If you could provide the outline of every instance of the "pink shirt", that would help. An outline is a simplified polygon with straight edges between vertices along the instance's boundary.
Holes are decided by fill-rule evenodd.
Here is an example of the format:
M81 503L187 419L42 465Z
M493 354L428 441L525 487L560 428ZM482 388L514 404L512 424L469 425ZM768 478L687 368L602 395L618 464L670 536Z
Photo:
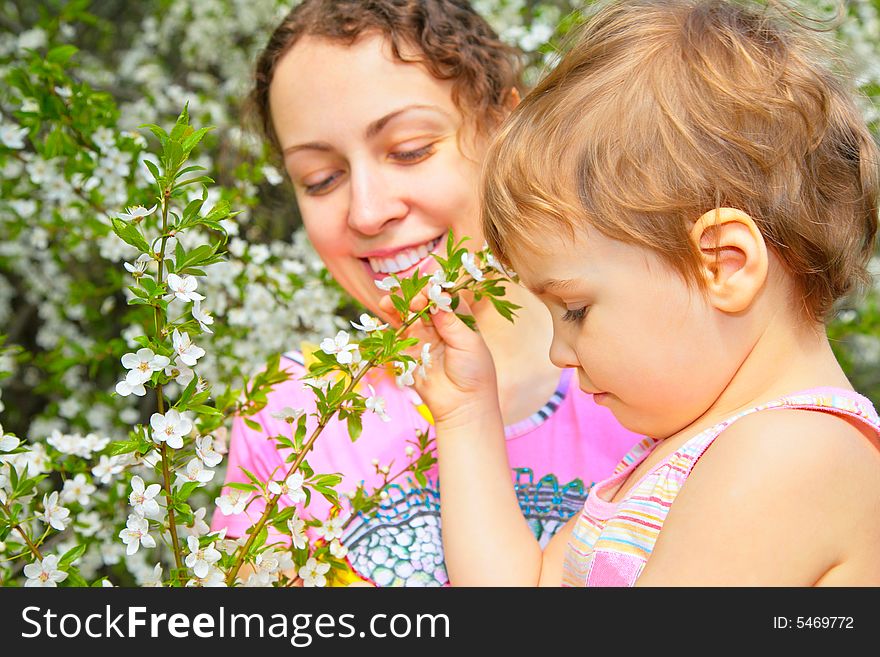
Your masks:
M508 456L520 505L542 546L573 515L581 509L591 484L608 476L625 453L643 438L622 428L607 409L597 405L572 382L572 370L564 370L555 394L534 415L505 429ZM358 574L380 585L443 585L449 582L444 568L440 530L439 491L436 464L425 487L412 480L394 482L388 491L389 497L374 516L356 518L347 528L341 540L349 549L348 559ZM398 387L392 376L374 370L366 380L386 402L386 411L393 421L386 423L369 410L363 416L363 433L356 442L351 442L344 422L330 421L306 460L318 474L338 473L344 476L339 493L353 490L362 481L370 491L382 481L372 462L375 458L396 473L410 461L404 451L419 432L431 427L417 409L420 400L412 389ZM269 396L267 406L252 418L264 428L265 434L248 428L240 417L234 420L225 483L249 481L239 467L244 467L261 479L280 478L289 466L284 461L285 450L279 450L269 437L282 433L290 437L290 426L270 414L287 406L314 411L313 394L298 379L306 374L301 354L291 351L281 363L295 377L277 386ZM265 507L262 499L256 499L243 514L224 516L218 508L213 515L212 531L227 527L227 536L238 537L259 518ZM331 506L320 494L313 494L305 515L324 520ZM309 418L309 436L316 419ZM291 502L282 498L282 506Z

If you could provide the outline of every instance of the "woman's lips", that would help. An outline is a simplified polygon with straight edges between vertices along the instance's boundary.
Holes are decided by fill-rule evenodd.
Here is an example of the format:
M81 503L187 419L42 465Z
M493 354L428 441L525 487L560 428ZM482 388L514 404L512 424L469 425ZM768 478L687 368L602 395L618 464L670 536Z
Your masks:
M438 253L443 248L446 241L446 235L442 235L434 247L426 256L406 269L392 273L374 271L368 259L360 258L363 266L373 280L380 281L389 276L396 276L399 278L405 278L410 277L418 268L422 274L432 273L440 267L433 257L433 254Z

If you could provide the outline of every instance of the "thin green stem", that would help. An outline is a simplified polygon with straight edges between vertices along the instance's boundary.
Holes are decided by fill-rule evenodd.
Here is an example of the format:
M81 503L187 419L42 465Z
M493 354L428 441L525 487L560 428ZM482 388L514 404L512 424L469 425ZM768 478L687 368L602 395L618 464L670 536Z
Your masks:
M11 527L16 530L21 535L31 552L38 559L42 561L43 557L37 546L33 543L27 534L19 524L16 524ZM1 506L8 519L12 517L11 511L6 503L0 503Z
M164 488L169 527L175 561L179 573L184 567L181 549L177 531L168 460L167 446L164 441L161 446L161 453ZM167 229L170 194L170 187L166 187L163 192L162 205L162 232L166 233ZM158 259L157 276L157 283L161 286L164 272L164 254L167 237L163 237L159 252L162 257ZM157 339L161 339L164 328L162 320L163 315L159 306L154 306L155 327ZM161 384L156 386L158 410L159 414L164 414L164 403L163 388Z

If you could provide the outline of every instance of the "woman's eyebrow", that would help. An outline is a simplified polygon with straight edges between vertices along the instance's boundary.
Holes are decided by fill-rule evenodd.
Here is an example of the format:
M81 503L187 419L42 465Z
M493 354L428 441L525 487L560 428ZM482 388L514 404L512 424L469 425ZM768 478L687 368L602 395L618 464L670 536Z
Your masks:
M366 138L369 139L375 136L392 120L408 112L415 110L426 110L440 115L448 119L452 119L448 112L436 105L428 104L412 104L393 111L370 123L367 127L365 133Z
M369 123L365 131L365 135L367 139L373 138L383 130L388 123L402 115L411 111L428 111L439 115L451 121L453 118L448 112L436 105L426 104L411 104L388 113L378 119ZM287 147L283 149L284 156L303 150L315 150L325 152L333 151L333 147L328 142L308 142Z

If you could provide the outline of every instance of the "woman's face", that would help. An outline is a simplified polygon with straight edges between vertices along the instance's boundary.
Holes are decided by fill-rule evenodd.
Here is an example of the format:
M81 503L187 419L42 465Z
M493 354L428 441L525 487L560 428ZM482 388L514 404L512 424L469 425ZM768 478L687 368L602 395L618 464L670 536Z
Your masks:
M418 268L424 273L437 268L429 252L445 252L445 236L452 227L457 238L468 234L472 250L483 244L478 221L478 170L485 146L482 139L476 146L468 134L458 137L464 128L462 117L451 98L451 83L436 79L419 65L395 60L384 37L368 35L350 46L310 37L303 38L279 61L270 89L270 109L286 169L292 181L307 234L332 275L352 295L376 313L381 292L374 283L393 273L404 278ZM474 150L463 153L459 143Z

